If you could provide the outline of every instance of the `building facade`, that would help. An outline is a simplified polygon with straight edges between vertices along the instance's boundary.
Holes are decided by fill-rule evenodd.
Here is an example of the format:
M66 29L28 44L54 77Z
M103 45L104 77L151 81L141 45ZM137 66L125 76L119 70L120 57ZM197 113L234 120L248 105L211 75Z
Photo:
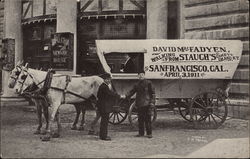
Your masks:
M51 67L56 67L58 72L70 74L84 74L88 75L97 74L102 71L99 61L96 54L96 49L94 41L97 39L211 39L222 40L233 39L238 39L242 41L244 46L241 60L238 68L233 78L230 93L231 98L238 99L245 101L249 101L249 2L246 0L190 0L154 0L6 0L0 2L0 26L1 38L10 38L15 39L15 63L19 60L23 60L30 63L31 67L46 70ZM55 46L51 43L54 33L71 33L73 36L71 40L73 48L68 61L51 53ZM119 70L120 65L125 62L125 57L121 56L110 57L108 62L111 68L115 71ZM247 110L249 112L249 107L245 106L237 107L232 106L233 112L237 112L234 116L245 117L240 112ZM2 84L8 75L3 72ZM66 62L72 63L72 67L66 64ZM4 95L5 93L7 88L2 88Z

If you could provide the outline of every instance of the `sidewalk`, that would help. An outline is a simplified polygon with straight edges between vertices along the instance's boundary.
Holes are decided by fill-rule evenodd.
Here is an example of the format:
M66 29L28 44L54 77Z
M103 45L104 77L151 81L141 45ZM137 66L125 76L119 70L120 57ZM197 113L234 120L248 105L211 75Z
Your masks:
M191 153L186 156L177 156L166 154L161 154L143 157L146 158L248 158L250 157L249 146L249 138L236 138L234 139L217 139L203 147L198 150Z
M249 152L249 138L236 138L234 139L219 139L215 140L207 145L196 151L192 153L187 156L189 158L195 158L193 157L199 158L203 157L214 158L248 158L250 157Z

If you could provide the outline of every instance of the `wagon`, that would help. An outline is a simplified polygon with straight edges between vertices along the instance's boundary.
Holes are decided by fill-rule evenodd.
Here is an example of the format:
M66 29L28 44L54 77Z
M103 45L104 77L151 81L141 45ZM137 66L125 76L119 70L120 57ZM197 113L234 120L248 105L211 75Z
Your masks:
M157 109L161 106L165 106L174 110L178 108L180 115L186 120L198 127L217 128L226 120L228 112L227 104L226 100L228 96L231 80L238 65L241 57L242 47L241 41L237 40L172 40L149 39L145 40L96 40L97 52L101 64L104 70L112 75L112 81L118 94L126 94L138 80L137 74L137 70L143 68L147 79L151 80L156 92L156 106L152 111L152 120L155 121L157 114ZM115 106L115 110L110 114L109 122L113 124L120 124L128 117L130 124L136 123L137 116L134 98L119 101ZM133 63L133 69L131 69L131 63Z

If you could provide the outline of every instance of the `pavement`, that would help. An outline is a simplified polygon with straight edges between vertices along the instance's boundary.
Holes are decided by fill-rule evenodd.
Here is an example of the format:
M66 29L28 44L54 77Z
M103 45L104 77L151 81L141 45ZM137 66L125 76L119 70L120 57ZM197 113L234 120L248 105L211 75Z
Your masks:
M27 109L26 106L18 107L1 107L1 148L2 157L7 158L95 158L136 158L140 157L145 158L229 158L249 158L249 120L228 118L219 129L193 129L189 122L185 121L179 114L168 111L157 111L157 120L153 125L153 139L143 138L134 138L133 136L137 133L137 129L130 126L128 120L125 120L124 123L117 125L109 125L109 134L112 138L112 142L100 141L97 136L88 135L88 127L95 117L95 110L88 110L86 113L86 126L84 131L75 131L70 129L76 114L74 106L68 106L60 107L62 127L61 137L57 139L53 138L50 142L40 142L40 135L32 135L37 127L37 116L35 112L35 106ZM99 126L98 123L96 127L98 130Z
M217 139L199 149L198 150L191 153L186 156L178 156L166 154L159 154L150 156L142 157L145 158L250 158L249 141L250 143L249 138L236 138L232 139Z

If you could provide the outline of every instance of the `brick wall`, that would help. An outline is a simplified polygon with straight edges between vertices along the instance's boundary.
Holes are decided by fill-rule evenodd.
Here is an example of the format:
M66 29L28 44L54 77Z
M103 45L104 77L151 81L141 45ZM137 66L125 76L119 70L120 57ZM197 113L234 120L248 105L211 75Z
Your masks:
M216 40L223 39L221 40L232 39L230 40L238 39L243 42L243 51L241 60L239 65L235 73L232 81L232 85L230 91L230 100L232 104L229 105L229 114L236 117L244 118L249 117L249 4L248 0L184 0L183 3L182 14L184 22L183 27L184 39L212 39ZM238 111L236 114L234 110Z

